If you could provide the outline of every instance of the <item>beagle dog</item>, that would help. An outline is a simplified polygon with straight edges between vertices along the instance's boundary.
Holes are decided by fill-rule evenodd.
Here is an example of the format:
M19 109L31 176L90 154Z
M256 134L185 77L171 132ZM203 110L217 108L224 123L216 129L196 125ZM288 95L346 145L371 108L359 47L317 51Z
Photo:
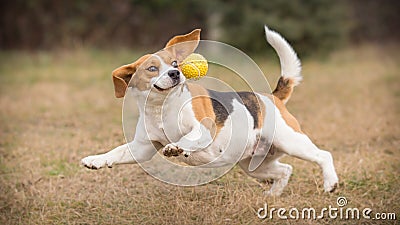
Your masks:
M278 161L285 154L316 163L322 168L325 193L334 191L338 183L338 178L334 167L332 155L327 151L319 149L301 129L297 120L290 114L285 106L289 99L295 86L302 80L300 62L294 50L280 34L265 27L266 39L278 54L281 65L281 76L275 89L272 94L267 94L248 92L220 92L207 89L199 85L187 82L178 65L197 48L200 38L200 29L196 29L187 34L173 37L161 51L143 56L133 63L116 68L112 74L116 98L122 98L129 92L136 97L139 110L139 115L135 136L133 141L115 148L107 153L89 156L82 159L81 163L88 168L95 169L122 164L142 163L150 160L156 154L160 153L168 157L175 157L186 164L195 166L204 165L211 167L219 167L238 162L241 168L250 176L261 179L273 179L273 184L267 195L280 196L292 173L292 166ZM251 160L259 158L260 164L256 169L250 169ZM240 159L236 160L239 153Z

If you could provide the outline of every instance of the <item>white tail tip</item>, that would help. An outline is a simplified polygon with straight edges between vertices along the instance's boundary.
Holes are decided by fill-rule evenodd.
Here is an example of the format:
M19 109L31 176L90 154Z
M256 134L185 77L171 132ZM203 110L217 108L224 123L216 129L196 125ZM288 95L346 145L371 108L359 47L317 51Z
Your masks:
M281 74L285 79L287 78L293 80L295 86L299 84L302 79L301 72L301 64L298 58L296 53L287 41L278 33L269 29L266 25L265 27L266 39L270 45L274 48L278 55L280 60L281 68Z

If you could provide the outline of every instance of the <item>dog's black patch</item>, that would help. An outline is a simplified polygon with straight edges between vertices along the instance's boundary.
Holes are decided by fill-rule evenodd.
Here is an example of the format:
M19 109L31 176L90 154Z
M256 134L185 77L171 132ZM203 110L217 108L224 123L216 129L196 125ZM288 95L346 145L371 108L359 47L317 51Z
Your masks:
M254 121L253 128L256 129L259 123L258 111L260 111L260 107L257 96L251 92L220 92L211 90L207 90L211 99L214 112L216 116L216 121L215 121L217 125L222 125L228 117L233 111L233 106L232 104L234 99L238 100L239 103L243 104L252 116Z
M232 112L233 111L233 107L232 103L234 98L236 98L235 93L233 92L219 92L211 90L208 90L209 95L211 100L214 112L216 116L216 120L215 122L217 126L219 126L223 125L225 121Z
M260 103L256 95L252 92L238 92L239 97L240 95L241 101L238 101L242 103L243 103L253 118L254 122L253 129L255 129L258 127L259 121L259 116L258 116L261 109L260 108Z

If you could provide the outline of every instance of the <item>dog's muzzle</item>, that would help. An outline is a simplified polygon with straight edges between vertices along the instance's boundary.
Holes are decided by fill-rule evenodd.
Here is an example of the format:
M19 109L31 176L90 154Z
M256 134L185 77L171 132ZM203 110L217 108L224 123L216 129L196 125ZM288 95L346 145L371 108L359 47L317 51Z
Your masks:
M154 86L157 90L162 91L170 89L176 86L180 83L180 71L178 70L169 70L167 73L167 75L171 78L172 82L172 83L171 87L166 88L162 88L155 84L154 85Z

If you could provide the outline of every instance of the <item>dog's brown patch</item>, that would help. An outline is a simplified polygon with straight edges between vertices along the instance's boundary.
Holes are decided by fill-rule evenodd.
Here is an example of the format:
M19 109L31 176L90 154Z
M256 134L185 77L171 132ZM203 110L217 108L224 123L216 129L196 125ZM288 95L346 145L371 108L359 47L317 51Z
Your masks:
M280 113L287 125L291 127L294 131L301 133L303 133L303 131L301 129L300 125L296 119L287 109L285 105L279 98L274 95L272 95L263 93L261 94L271 99L280 112Z
M212 102L206 89L199 85L188 83L187 86L192 96L192 108L195 115L196 119L204 125L210 132L213 138L218 134L223 125L216 123L216 116L214 112Z
M273 90L273 95L280 99L284 104L288 101L291 96L292 92L293 92L294 84L293 80L289 78L280 77L280 78L276 87L274 91Z
M275 106L279 109L280 113L285 121L291 128L297 132L302 133L303 133L301 129L300 125L297 120L287 109L284 103L277 97L273 95L272 95ZM270 96L271 98L271 95Z
M264 124L264 120L266 115L265 116L266 112L266 107L264 103L257 94L258 104L260 105L260 109L257 115L259 119L259 124L258 128L262 128Z

